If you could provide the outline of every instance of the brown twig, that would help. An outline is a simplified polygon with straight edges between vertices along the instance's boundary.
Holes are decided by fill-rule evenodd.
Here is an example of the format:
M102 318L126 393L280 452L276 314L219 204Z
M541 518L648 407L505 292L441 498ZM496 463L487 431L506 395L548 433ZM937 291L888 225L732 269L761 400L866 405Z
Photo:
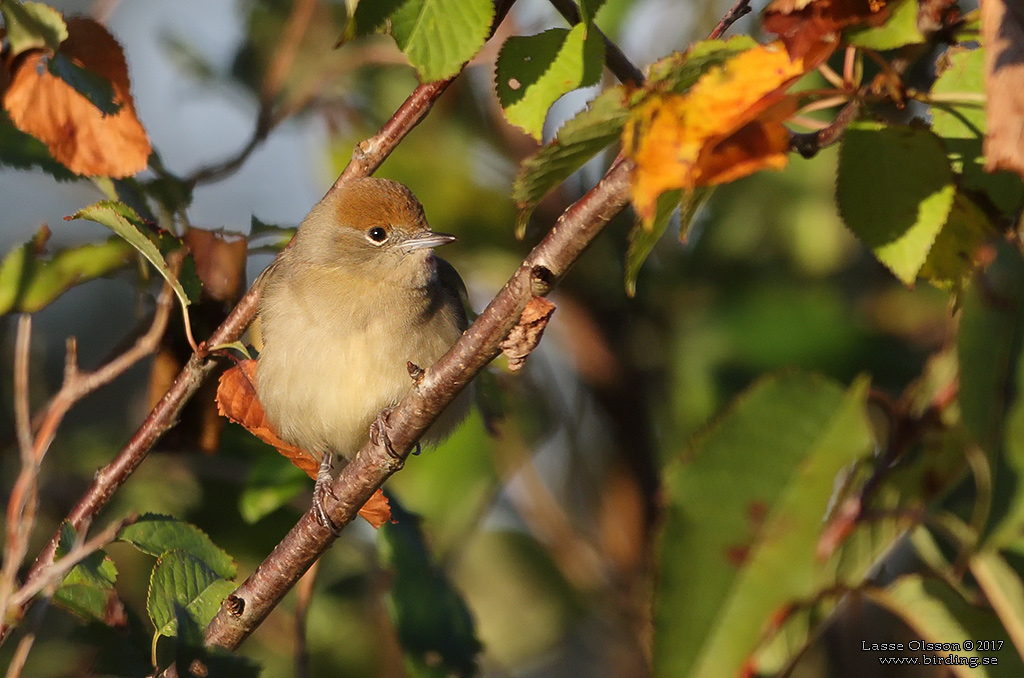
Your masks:
M804 158L812 158L822 149L835 143L840 139L847 128L858 117L862 105L859 96L849 100L836 116L835 120L825 128L819 131L806 133L790 133L790 149L797 152Z
M709 40L719 39L734 23L751 12L750 0L738 0L722 18L708 36Z
M282 35L281 41L277 46L260 88L260 102L255 129L246 145L231 158L196 170L183 181L188 185L214 181L229 175L241 167L250 156L286 116L273 112L277 97L292 66L301 41L307 30L317 5L316 0L297 0L293 5Z
M36 484L41 463L54 438L64 416L78 400L117 378L138 361L155 351L166 328L174 299L173 290L166 284L159 297L152 325L130 348L94 371L81 371L77 361L77 345L73 337L68 339L64 378L61 388L47 405L38 430L27 454L23 451L22 469L12 489L8 505L4 568L0 585L0 610L7 610L0 636L5 638L11 627L11 621L21 616L28 601L20 602L16 609L7 607L13 591L13 577L8 568L15 572L24 558L25 541L34 524ZM19 384L15 391L24 391L27 400L27 346L30 322L25 315L19 325L18 353L16 373ZM59 530L33 565L25 580L25 587L32 586L53 559L59 535ZM96 511L77 512L73 511L67 518L76 530L80 530ZM24 417L23 411L27 405L18 404L18 420ZM19 439L25 438L24 424L19 422Z
M619 158L598 185L566 211L546 237L538 244L503 288L449 352L424 373L422 381L383 421L380 432L347 464L332 485L324 506L332 522L340 528L351 522L360 507L387 478L401 468L416 441L446 405L466 386L476 373L500 353L500 343L517 322L529 299L547 294L610 219L627 205L632 162ZM334 535L316 521L311 510L305 514L256 570L227 600L206 631L206 644L235 648L260 624L309 567L333 543Z
M623 83L630 83L637 86L641 86L645 79L643 74L628 58L617 45L608 38L594 25L592 29L597 30L605 45L605 61L610 71ZM577 5L571 0L550 0L551 5L572 25L580 23L581 19Z
M22 315L19 319L15 345L14 364L14 392L15 416L21 463L21 470L12 490L8 505L3 566L0 572L0 614L8 609L10 599L17 586L17 572L27 553L28 539L35 524L36 493L39 469L34 460L29 398L29 371L31 336L31 315Z

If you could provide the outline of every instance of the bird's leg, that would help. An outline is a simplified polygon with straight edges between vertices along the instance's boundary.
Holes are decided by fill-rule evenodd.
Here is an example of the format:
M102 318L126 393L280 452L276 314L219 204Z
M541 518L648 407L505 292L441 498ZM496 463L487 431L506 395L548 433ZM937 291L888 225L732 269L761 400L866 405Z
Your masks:
M340 536L340 530L327 514L324 502L328 494L334 495L331 488L333 454L329 451L325 451L322 457L314 487L312 508L314 516L318 523L329 530L336 536Z

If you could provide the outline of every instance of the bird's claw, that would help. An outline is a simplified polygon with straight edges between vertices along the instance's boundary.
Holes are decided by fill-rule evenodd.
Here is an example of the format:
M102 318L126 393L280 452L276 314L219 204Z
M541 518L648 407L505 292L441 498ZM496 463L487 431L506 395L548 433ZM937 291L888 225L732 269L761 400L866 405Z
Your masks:
M325 501L328 495L334 496L331 486L333 453L325 451L318 470L313 492L313 502L312 509L314 517L319 524L327 529L335 536L340 536L340 529L328 516L325 505Z
M372 444L376 446L383 446L393 457L397 455L387 432L387 419L391 409L385 409L378 413L377 417L371 425L369 433L369 437Z
M386 409L381 411L371 425L369 435L370 442L374 445L384 447L391 456L395 458L400 458L394 447L387 433L387 428L388 424L387 420L391 410ZM418 440L415 445L415 450L411 453L418 456L421 452L421 445Z

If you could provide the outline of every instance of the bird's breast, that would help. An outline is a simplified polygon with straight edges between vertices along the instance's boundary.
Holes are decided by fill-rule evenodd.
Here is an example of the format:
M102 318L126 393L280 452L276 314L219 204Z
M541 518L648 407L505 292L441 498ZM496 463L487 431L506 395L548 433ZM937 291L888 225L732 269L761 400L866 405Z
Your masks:
M282 438L317 456L327 450L349 457L365 443L370 424L379 411L398 402L410 390L412 382L407 369L407 360L425 368L437 360L460 336L456 312L449 303L416 290L400 290L379 286L359 292L339 281L335 286L272 284L264 291L260 311L264 346L258 360L257 393L272 426Z

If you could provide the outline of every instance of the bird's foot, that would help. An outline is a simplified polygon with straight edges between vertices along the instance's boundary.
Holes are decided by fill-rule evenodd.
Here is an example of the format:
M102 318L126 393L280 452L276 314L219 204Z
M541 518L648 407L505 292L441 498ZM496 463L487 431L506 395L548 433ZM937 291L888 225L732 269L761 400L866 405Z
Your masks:
M387 432L388 422L388 417L391 410L387 408L378 413L376 418L371 425L369 433L370 442L376 446L382 446L393 456L398 457Z
M335 537L340 536L340 529L328 516L325 505L325 501L328 495L334 496L331 487L333 454L325 451L318 470L313 493L313 504L312 508L314 517L319 524L328 529Z
M389 408L381 411L371 425L369 435L371 443L376 446L381 446L385 448L391 456L397 459L399 456L393 446L387 432L388 424L388 419L391 409ZM421 451L421 446L418 440L412 454L419 455Z

